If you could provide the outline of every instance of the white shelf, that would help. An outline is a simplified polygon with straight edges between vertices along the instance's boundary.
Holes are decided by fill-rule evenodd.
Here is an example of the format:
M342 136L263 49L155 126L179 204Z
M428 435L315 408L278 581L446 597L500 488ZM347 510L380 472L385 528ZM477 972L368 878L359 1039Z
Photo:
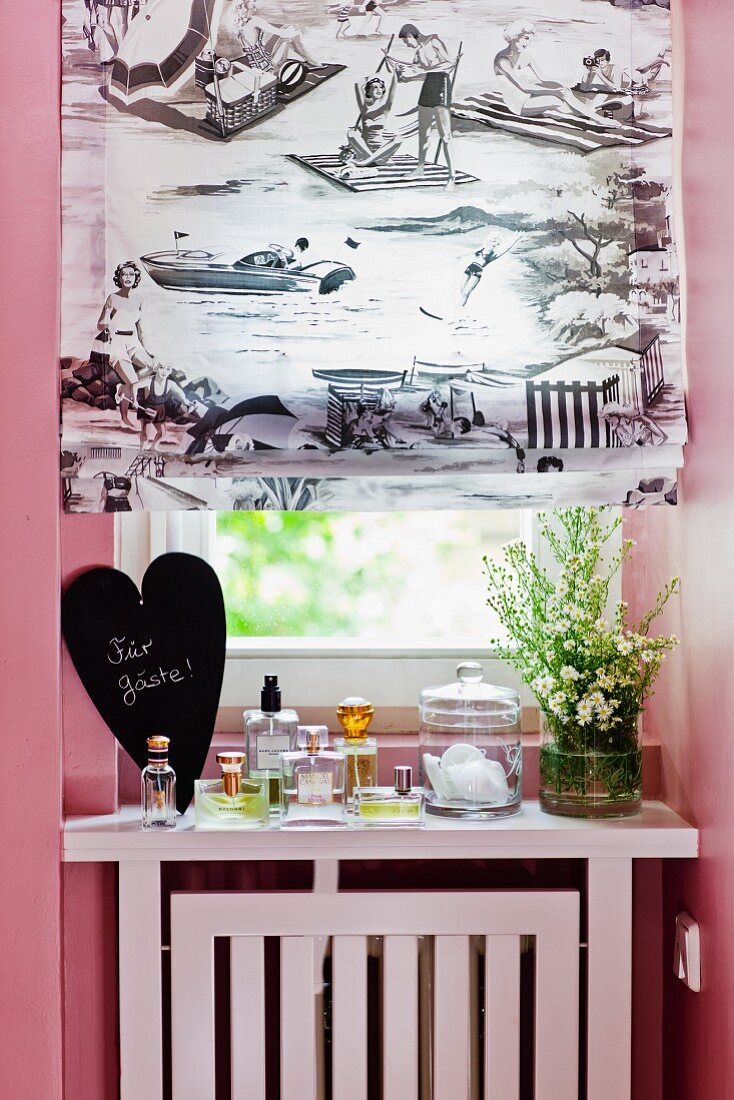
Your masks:
M591 821L543 814L536 801L525 801L520 815L485 823L455 822L430 817L423 828L283 829L275 827L251 831L194 831L193 807L179 820L175 832L142 831L139 807L126 807L117 815L67 818L64 828L62 857L65 862L136 862L227 860L451 859L466 858L688 858L698 856L698 830L661 802L646 802L639 816L614 821Z

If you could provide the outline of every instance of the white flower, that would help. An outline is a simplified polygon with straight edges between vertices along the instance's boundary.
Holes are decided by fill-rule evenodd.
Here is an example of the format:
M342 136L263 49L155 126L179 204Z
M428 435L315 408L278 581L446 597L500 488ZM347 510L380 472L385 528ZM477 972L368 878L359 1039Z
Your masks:
M587 699L582 699L577 705L576 711L578 723L581 725L587 724L592 718L593 708Z
M632 653L634 649L634 645L632 641L623 637L616 638L616 649L623 655L628 655Z
M616 677L609 673L603 671L597 672L597 682L600 689L609 689L614 687L616 683Z
M580 679L580 674L577 669L570 665L565 665L560 670L559 674L561 679L567 681L576 681Z
M566 693L558 692L548 698L548 706L552 713L557 714L561 714L563 711L563 706L567 699Z
M607 621L603 618L598 618L594 624L594 630L599 633L604 633L608 631L609 625Z
M551 631L558 634L566 633L570 628L570 621L566 619L561 619L550 625Z
M546 675L547 676L538 677L533 680L531 684L531 688L535 693L546 694L553 690L555 686L555 681L552 676Z
M567 651L571 651L576 648L576 643L570 639L563 642L563 649Z
M655 661L658 659L658 655L654 651L650 650L645 650L640 654L641 660L645 663L650 663Z
M599 691L594 691L587 696L588 701L598 710L605 702L603 694Z
M613 712L613 708L611 704L607 702L604 702L597 707L597 716L603 723L607 723Z

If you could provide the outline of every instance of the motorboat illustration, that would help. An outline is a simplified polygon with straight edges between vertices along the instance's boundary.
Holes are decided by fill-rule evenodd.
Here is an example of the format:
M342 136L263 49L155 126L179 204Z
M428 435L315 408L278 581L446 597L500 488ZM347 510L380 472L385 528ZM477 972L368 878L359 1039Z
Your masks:
M323 295L332 293L345 283L356 279L352 268L336 261L321 260L300 266L289 262L287 250L270 246L242 256L198 250L170 250L142 255L141 261L150 277L160 286L170 290L262 295L287 292L316 293Z

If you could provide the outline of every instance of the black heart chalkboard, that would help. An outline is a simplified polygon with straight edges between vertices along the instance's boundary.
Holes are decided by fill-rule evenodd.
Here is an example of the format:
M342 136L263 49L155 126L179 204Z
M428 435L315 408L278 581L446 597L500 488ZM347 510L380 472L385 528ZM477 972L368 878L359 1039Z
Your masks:
M224 669L226 628L222 590L214 570L202 559L183 553L169 553L154 559L144 575L141 594L129 576L112 568L95 568L79 576L63 595L62 626L71 657L85 689L114 736L141 769L147 763L146 739L155 733L170 737L170 763L176 774L177 807L182 813L192 800L194 783L203 769L213 733Z

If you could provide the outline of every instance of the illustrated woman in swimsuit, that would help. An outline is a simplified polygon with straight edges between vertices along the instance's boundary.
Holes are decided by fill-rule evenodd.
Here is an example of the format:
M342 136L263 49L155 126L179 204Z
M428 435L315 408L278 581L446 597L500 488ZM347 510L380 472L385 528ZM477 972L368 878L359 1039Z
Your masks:
M193 411L194 405L189 402L180 386L170 378L172 368L169 364L157 363L151 378L145 382L146 390L140 401L137 414L140 425L140 448L145 449L148 438L148 425L154 426L154 433L151 443L152 448L162 439L168 417L168 407L172 401L182 414Z
M393 105L397 77L393 73L387 83L381 75L375 74L354 85L359 112L359 118L355 127L347 132L347 146L345 150L345 159L349 159L355 166L364 167L385 163L393 155L402 142L402 136L396 140L396 135L385 132L385 121Z
M422 87L418 103L419 141L418 166L411 175L414 179L423 176L431 127L435 124L449 175L446 190L454 190L455 177L451 153L452 130L451 125L451 74L454 64L443 41L436 35L422 35L414 24L406 24L400 29L399 38L408 47L415 50L413 61L409 64L386 57L399 82L422 81Z
M242 47L244 60L253 69L277 73L290 54L297 56L310 68L318 68L322 67L309 51L303 40L300 29L292 25L276 27L257 14L258 0L239 0L234 12L234 27Z
M514 115L525 117L542 116L548 112L565 108L576 116L599 123L607 121L585 109L574 97L572 92L559 82L545 79L529 50L535 31L533 25L517 21L507 25L503 33L507 46L496 55L494 61L494 72L498 79L499 90L506 105Z
M136 291L141 279L141 271L133 261L127 261L117 266L112 280L118 289L108 296L97 323L100 334L106 334L109 362L121 380L116 399L119 405L122 422L130 428L134 427L128 416L129 406L135 406L137 391L152 372L154 361L145 344L142 322L142 298Z

